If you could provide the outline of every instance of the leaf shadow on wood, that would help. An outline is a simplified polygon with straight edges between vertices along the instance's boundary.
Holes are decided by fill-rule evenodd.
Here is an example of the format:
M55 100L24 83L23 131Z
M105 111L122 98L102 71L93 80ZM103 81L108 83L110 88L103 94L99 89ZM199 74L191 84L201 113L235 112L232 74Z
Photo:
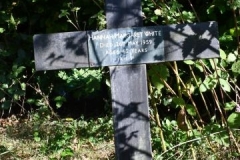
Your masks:
M129 38L128 34L122 38L123 45L120 47L112 47L111 49L114 54L107 55L101 51L99 56L97 52L93 53L97 60L97 66L103 66L135 64L148 63L158 63L168 61L174 61L207 58L212 58L219 57L219 52L218 31L216 22L203 22L205 23L187 24L181 24L155 27L153 26L147 28L142 29L135 28L132 30L129 29L129 32L133 32L135 33L139 31L143 34L146 32L161 32L162 37L158 36L143 36L141 40L151 40L152 44L150 45L139 44L140 42L138 38ZM128 52L132 49L136 51L137 50L145 49L148 51L146 53L141 51L134 53ZM113 39L110 43L114 46L115 42ZM133 42L138 42L138 45L132 45ZM116 29L114 33L119 33ZM104 33L108 34L109 32L104 31ZM124 30L128 31L127 29ZM94 47L91 48L95 49Z
M216 22L203 22L205 23L187 24L179 24L175 25L163 26L164 42L165 61L174 61L194 59L208 58L212 58L219 57L219 52L218 31L218 27Z
M140 110L141 103L139 102L132 102L128 104L124 104L117 101L113 100L113 103L117 103L115 104L120 107L114 107L113 110L114 115L115 137L115 146L117 151L118 149L117 156L118 158L126 160L133 160L137 158L135 157L146 159L143 157L148 157L148 159L151 159L151 153L149 153L149 149L145 150L142 145L148 146L146 145L148 144L141 144L144 143L145 139L141 141L141 138L147 138L142 135L143 131L144 128L140 128L139 123L144 123L149 122L149 118L148 115L143 114Z
M141 1L137 0L131 1L133 0L125 1L107 0L106 7L107 24L108 28L118 28L133 27L140 26L142 25L141 8L138 6L141 6Z
M219 57L219 45L218 38L217 23L213 22L204 22L206 23L188 24L181 24L165 26L162 26L163 41L156 38L152 39L154 40L153 51L147 53L137 54L131 62L127 62L126 64L152 63L162 62L167 61L175 61L192 59L209 58ZM88 39L87 34L90 32L85 31L81 32L74 32L60 33L44 35L34 35L34 50L36 66L37 70L65 69L70 68L76 68L94 66L101 66L102 62L100 61L106 57L101 57L97 54L96 47L92 47L97 65L93 65L91 61L89 63L88 52ZM112 56L115 58L114 65L123 65L122 61L127 57L127 59L131 59L128 54L122 51L120 54ZM127 50L130 45L126 42L122 50ZM124 37L124 39L128 38L128 42L129 41L128 37ZM153 56L152 59L149 57Z
M63 33L47 34L43 34L35 35L34 38L34 50L36 69L39 70L65 69L69 68L84 67L89 67L88 61L87 40L87 36L85 31L83 32L71 32Z

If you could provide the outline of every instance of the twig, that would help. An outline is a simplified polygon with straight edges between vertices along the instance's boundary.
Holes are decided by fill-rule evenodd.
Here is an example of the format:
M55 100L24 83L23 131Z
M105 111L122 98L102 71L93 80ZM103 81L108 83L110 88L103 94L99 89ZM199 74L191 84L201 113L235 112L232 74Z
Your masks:
M154 116L157 124L159 128L159 132L161 140L162 146L162 150L165 151L166 151L166 146L164 136L162 129L161 121L160 119L160 115L158 114L158 110L156 104L156 100L155 102L154 96L151 97L153 97L150 102L151 102L154 112ZM150 81L148 81L149 91L151 96L153 93L152 86Z
M207 113L209 117L210 119L211 117L211 115L209 109L208 109L206 101L203 94L200 92L201 97L203 101L205 107L207 111ZM198 88L200 88L199 84L197 83L197 79L195 75L191 66L189 64L190 71Z
M168 63L170 67L171 67L177 78L177 80L179 80L178 86L179 84L180 86L180 81L181 83L186 90L187 88L185 84L182 80L178 73L177 69L176 71L177 68L174 68L177 66L173 67L170 63ZM203 126L203 121L200 114L194 101L190 93L188 92L186 93L188 94L190 101L191 99L191 101L198 116L200 120L200 121L202 124Z
M8 153L12 151L7 150L9 151L7 151L0 153L0 156L4 156L3 155Z
M239 56L240 54L240 45L239 32L237 20L236 12L235 11L233 7L232 9L233 15L235 28L236 32L235 30L237 42L237 50ZM231 4L232 3L234 2L231 0Z
M77 12L79 11L76 10L75 12L73 11L72 10L75 21L77 29L77 30L81 30L80 26L79 25ZM72 6L74 6L73 0L72 1Z
M97 0L93 0L93 2L100 8L98 9L102 9L102 7L95 1Z
M45 95L41 90L39 84L37 84L37 87L34 87L30 84L26 84L37 92L35 93L37 93L42 96L43 99L45 104L50 110L52 114L55 118L58 118L57 114L55 113L49 102L48 98L49 97Z
M199 23L200 21L200 20L195 9L192 4L190 0L188 0L189 3L198 21Z
M200 137L190 140L184 142L176 145L162 153L160 156L161 156L170 151L185 144L196 141L200 140L204 138L207 138L214 135L221 133L226 132L226 130L222 130L224 131L221 131L210 134L207 136ZM239 131L240 129L233 129L231 130Z

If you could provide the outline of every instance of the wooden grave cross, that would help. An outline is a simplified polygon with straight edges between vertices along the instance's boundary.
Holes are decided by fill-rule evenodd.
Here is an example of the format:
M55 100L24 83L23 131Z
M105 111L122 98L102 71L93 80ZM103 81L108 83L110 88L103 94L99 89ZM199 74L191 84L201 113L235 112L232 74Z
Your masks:
M142 27L141 4L141 0L105 0L106 16L108 29L100 31L84 31L34 35L34 51L36 70L50 70L65 69L87 67L96 67L109 66L110 71L112 103L114 122L116 159L121 160L148 160L152 159L152 155L150 139L150 130L147 83L146 72L146 64L151 63L157 63L169 61L175 61L192 59L211 58L219 57L218 27L216 22L210 22L191 24L181 24L162 26L156 26Z

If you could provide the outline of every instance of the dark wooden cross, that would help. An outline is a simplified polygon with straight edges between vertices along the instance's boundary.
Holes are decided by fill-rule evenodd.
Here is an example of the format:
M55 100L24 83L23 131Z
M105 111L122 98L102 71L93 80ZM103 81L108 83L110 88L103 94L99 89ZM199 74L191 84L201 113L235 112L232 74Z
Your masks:
M146 72L146 64L170 61L175 61L192 59L209 58L219 57L218 27L216 22L209 22L193 24L182 24L163 26L156 26L142 27L141 4L141 0L105 0L106 8L107 30L97 31L84 31L49 34L39 34L34 36L34 49L36 70L51 70L90 67L110 66L112 102L114 121L115 139L116 159L121 160L147 160L152 159L152 155L150 139L150 132L148 94Z

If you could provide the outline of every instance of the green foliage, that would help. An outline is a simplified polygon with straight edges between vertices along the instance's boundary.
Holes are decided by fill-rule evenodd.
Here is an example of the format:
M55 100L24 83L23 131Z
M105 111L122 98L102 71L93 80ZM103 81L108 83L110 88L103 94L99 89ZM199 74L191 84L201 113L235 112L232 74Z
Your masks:
M112 157L114 152L113 131L113 127L112 116L108 116L88 119L82 117L77 120L71 118L59 119L54 119L46 114L43 117L42 111L35 112L28 115L28 118L20 121L14 116L8 118L0 121L5 127L1 128L1 132L0 139L1 143L0 148L0 159L70 159L80 159L84 157L91 159L106 159Z
M74 91L77 99L88 95L100 89L100 85L101 75L99 71L89 71L89 75L80 75L83 70L77 71L77 69L72 71L74 74L72 77L70 72L66 72L71 78L65 77L64 81L68 81L60 92L58 88L61 85L57 82L54 86L52 82L56 82L56 79L61 82L60 72L52 74L46 73L36 73L34 67L32 41L33 34L40 33L81 30L85 29L86 27L93 28L94 23L86 20L91 19L97 22L99 18L101 18L99 10L94 9L96 8L100 8L100 12L103 4L101 1L97 1L93 4L87 1L81 2L65 2L51 1L47 0L43 1L35 0L31 1L18 2L14 1L2 1L0 4L0 57L0 110L5 110L5 114L13 108L19 108L24 112L26 108L32 107L35 108L43 107L52 108L59 108L66 100L62 92L72 91L74 87L79 87L78 91ZM99 15L97 18L92 15ZM84 88L84 92L79 91ZM54 106L50 106L50 104L55 104Z
M152 129L153 145L153 152L155 152L155 159L166 159L168 158L173 159L177 158L182 159L191 159L195 158L204 159L214 158L215 159L226 157L227 158L236 156L235 153L229 153L230 146L231 142L229 140L229 136L227 130L220 125L212 123L206 126L205 126L203 130L194 129L188 132L188 133L178 130L177 122L173 120L174 121L169 121L169 119L165 119L162 121L163 129L164 129L166 145L167 145L169 149L163 152L158 151L159 147L158 147L161 140L155 137L157 132L157 127ZM239 130L232 130L234 134L239 134Z
M100 87L102 78L102 74L100 69L93 69L95 70L87 69L74 69L71 71L59 71L58 76L60 78L64 81L64 85L63 83L60 85L63 85L58 87L62 88L65 87L64 90L64 92L73 92L74 97L77 98L83 97L87 97L100 90ZM61 102L65 101L64 100L62 96Z
M167 63L148 65L149 98L151 103L152 131L152 145L156 159L166 158L171 159L216 159L224 157L231 158L239 154L237 130L232 129L239 127L239 114L236 109L238 105L240 64L239 55L239 11L240 7L239 0L221 0L207 1L197 0L193 1L173 0L166 1L142 0L142 8L144 20L144 25L155 25L189 23L200 21L217 21L219 25L220 58L208 60L202 60ZM1 115L18 110L22 113L26 113L29 108L33 109L36 113L33 119L36 121L32 135L34 140L41 144L41 152L52 159L73 157L75 151L71 145L76 137L84 137L83 143L96 143L111 139L112 127L112 121L104 118L99 118L87 121L83 120L67 122L63 120L58 122L53 121L52 129L46 132L41 128L43 124L49 121L53 115L57 116L54 109L60 109L69 99L77 100L97 96L100 92L102 82L109 83L109 77L105 74L105 69L76 69L60 71L35 72L33 52L32 35L38 33L51 33L80 30L100 30L106 28L106 21L104 13L104 0L87 0L66 2L54 0L28 0L24 1L2 0L0 4L0 107ZM0 146L0 155L8 151L4 146ZM182 130L179 124L187 124L188 131ZM228 148L222 152L218 149L223 147ZM179 111L183 111L182 116Z
M63 102L66 102L66 98L62 96L57 96L57 98L56 96L54 100L56 103L56 107L59 108L62 106Z
M0 66L2 67L0 71L1 74L0 78L0 82L1 86L0 87L0 99L2 103L1 107L3 110L7 110L11 108L12 105L22 106L20 104L24 99L26 92L26 77L27 79L26 70L26 66L24 66L23 62L24 60L28 61L29 60L24 50L20 49L18 51L15 47L10 50L6 49L0 49L2 57L3 56L1 60L3 62ZM7 66L7 65L9 58L13 58L13 52L17 51L17 57L12 64L8 67ZM22 40L17 41L21 43Z
M239 60L235 62L234 62L231 68L234 73L237 73L237 75L240 74L240 61Z
M50 123L48 119L42 120L40 116L37 115L40 113L36 113L33 116L35 122L34 123L33 139L39 144L41 154L46 155L51 159L61 159L75 157L74 152L75 145L86 145L86 143L96 144L96 145L113 138L112 136L113 128L113 123L111 117L100 117L96 119L86 120L83 117L79 120L73 120L72 118L68 118L61 120L55 120Z
M160 126L159 121L156 117L156 128L153 129L152 134L157 136L153 138L153 148L156 154L161 153L155 159L162 159L166 158L171 159L202 159L215 158L230 157L234 156L234 151L228 154L215 149L221 146L230 147L230 143L237 147L236 152L240 152L236 142L237 137L232 137L235 142L229 142L229 136L235 131L222 127L228 125L230 128L239 126L237 122L239 118L238 113L233 111L239 106L238 94L239 90L238 85L239 65L239 30L238 28L239 20L237 12L239 8L238 0L230 1L223 1L219 0L211 1L178 1L173 0L169 1L143 1L143 11L146 17L145 23L165 24L180 23L187 23L202 20L202 21L217 20L219 25L220 55L221 59L199 60L194 61L190 60L182 62L156 65L160 67L150 66L148 71L151 100L151 105L154 109L151 113L160 118ZM185 124L188 129L187 133L182 130L180 124ZM164 72L158 73L161 68L164 65L168 76ZM221 115L221 119L217 118L217 115L211 110L216 110ZM201 121L207 122L207 126L202 124ZM207 151L206 148L210 148L211 152ZM179 140L174 145L175 139ZM182 113L177 109L181 108ZM165 110L169 111L167 115ZM215 121L210 124L209 121ZM168 147L159 147L164 145ZM156 111L155 106L157 106L157 113ZM209 137L206 139L202 137ZM174 135L174 138L170 137ZM182 145L177 144L182 143Z
M159 19L161 19L163 24L171 24L175 23L188 22L190 23L194 21L195 20L195 16L192 11L187 11L183 9L183 5L178 2L177 0L166 1L154 1L144 0L143 3L143 11L147 19L147 23L149 21L154 23L158 23ZM154 10L154 12L150 12L153 10Z
M153 83L154 87L154 97L156 97L161 94L161 91L164 87L164 81L166 81L169 76L169 72L167 67L164 65L152 65L148 72L148 74L152 83ZM161 76L161 77L159 76L160 74Z
M232 127L237 128L240 126L239 122L240 118L240 113L232 113L228 118L227 120L229 125Z

